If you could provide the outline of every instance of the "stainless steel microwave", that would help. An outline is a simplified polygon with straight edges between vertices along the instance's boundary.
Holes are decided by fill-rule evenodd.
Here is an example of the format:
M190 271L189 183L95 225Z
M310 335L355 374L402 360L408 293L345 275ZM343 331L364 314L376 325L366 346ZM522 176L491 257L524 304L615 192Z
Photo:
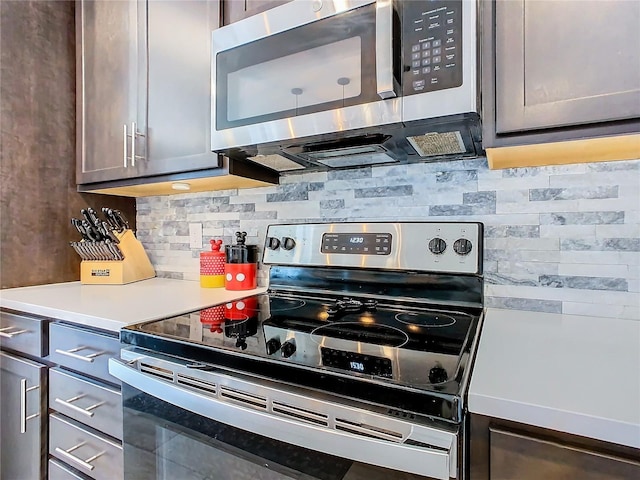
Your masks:
M212 35L212 150L237 159L247 159L281 172L309 169L323 169L477 156L482 152L478 84L477 0L294 0L283 5L216 30Z

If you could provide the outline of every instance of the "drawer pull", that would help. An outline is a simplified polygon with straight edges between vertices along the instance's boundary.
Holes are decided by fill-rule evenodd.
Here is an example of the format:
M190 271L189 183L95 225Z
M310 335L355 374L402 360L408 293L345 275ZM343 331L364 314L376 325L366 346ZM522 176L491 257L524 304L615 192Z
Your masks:
M35 385L27 388L27 379L22 378L20 381L21 388L20 389L20 433L26 433L26 424L28 420L35 418L40 415L39 413L35 413L31 415L27 416L27 393L34 390L39 388L39 385Z
M105 451L102 451L90 457L85 460L83 460L70 453L84 445L88 442L84 441L66 450L59 447L55 447L55 452L61 455L65 458L74 462L87 469L91 471L96 467L90 464L90 462L96 459L105 453Z
M55 402L60 404L77 412L92 418L95 413L91 411L104 404L106 401L102 401L88 407L84 408L79 407L71 403L72 402L84 398L87 394L81 394L65 400L58 398L55 399Z
M104 351L99 351L85 356L76 354L76 352L89 348L85 346L82 346L67 350L56 349L55 352L59 354L64 355L76 359L91 363L94 363L94 358L107 352Z
M12 338L15 336L25 333L29 332L29 329L25 329L9 332L6 331L9 330L19 327L9 326L9 327L5 327L0 329L0 336L3 337L8 338Z

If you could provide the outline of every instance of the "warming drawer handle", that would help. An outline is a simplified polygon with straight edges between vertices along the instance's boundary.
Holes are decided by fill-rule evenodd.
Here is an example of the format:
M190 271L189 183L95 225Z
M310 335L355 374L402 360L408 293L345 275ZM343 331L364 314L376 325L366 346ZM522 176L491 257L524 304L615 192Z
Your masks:
M19 327L10 326L9 327L5 327L1 329L0 330L0 336L3 337L8 338L12 338L15 336L25 333L29 332L29 330L28 329L24 329L15 331L7 332L7 330L10 330Z
M105 401L101 401L88 407L84 408L79 407L71 403L82 398L86 397L86 394L80 394L65 400L59 398L55 398L55 402L66 407L89 417L93 417L95 413L91 411L102 405L106 403Z
M375 44L377 93L383 99L393 98L397 96L395 89L393 73L393 8L391 0L376 0L376 21Z
M267 411L256 410L221 400L212 395L200 394L179 386L172 382L147 375L119 359L109 358L109 373L127 385L176 406L188 405L190 411L222 423L233 425L239 429L331 455L341 456L352 460L381 466L389 469L405 471L441 480L449 480L457 477L455 447L457 435L451 435L449 448L445 450L433 449L354 435L347 432L329 429L296 421L275 415Z
M87 444L87 442L83 441L66 450L59 447L55 447L55 452L67 459L91 471L96 467L90 463L90 462L102 456L106 452L102 451L90 457L85 460L83 460L76 456L70 453Z
M69 350L65 350L57 349L54 351L59 354L90 363L94 362L95 358L107 352L103 351L99 351L85 356L76 354L76 352L89 348L85 346L80 346Z

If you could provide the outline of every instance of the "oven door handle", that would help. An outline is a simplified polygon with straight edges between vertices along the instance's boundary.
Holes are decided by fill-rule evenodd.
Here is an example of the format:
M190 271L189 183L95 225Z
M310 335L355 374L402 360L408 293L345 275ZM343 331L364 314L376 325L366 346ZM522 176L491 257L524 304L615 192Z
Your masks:
M376 78L378 95L383 99L395 98L397 95L394 81L393 70L393 8L391 0L377 0L376 4L375 33Z
M397 442L380 440L351 433L291 420L268 411L255 410L217 398L214 394L208 395L187 389L175 384L169 377L165 380L140 372L136 367L136 362L125 363L112 357L109 361L109 373L131 387L169 403L202 416L243 430L304 448L398 471L403 471L436 479L447 480L457 477L456 459L456 449L457 435L450 434L450 444L448 448L439 449L418 445L409 445Z

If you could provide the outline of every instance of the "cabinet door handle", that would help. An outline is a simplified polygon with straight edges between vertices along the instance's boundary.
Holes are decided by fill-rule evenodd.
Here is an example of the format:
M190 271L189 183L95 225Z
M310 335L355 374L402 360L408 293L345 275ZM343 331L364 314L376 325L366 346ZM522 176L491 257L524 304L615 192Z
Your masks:
M25 329L9 332L6 331L9 330L19 327L9 326L9 327L5 327L1 329L0 330L0 336L2 337L9 338L13 338L13 337L23 333L27 333L29 330Z
M104 351L99 351L85 356L76 354L76 352L89 348L85 346L80 346L66 351L65 350L57 349L55 351L56 353L76 359L91 363L94 363L94 358L107 352Z
M27 379L20 379L20 433L26 433L26 427L27 421L36 417L39 416L39 412L31 415L27 416L27 393L34 390L39 388L39 385L35 385L27 388Z
M105 453L105 451L102 451L84 460L81 459L76 456L71 454L71 452L85 445L88 442L84 441L66 450L59 447L55 447L55 452L87 469L87 470L91 471L96 467L90 464L90 462L96 459Z
M135 153L136 135L136 126L135 122L132 122L131 127L131 136L132 140L131 149L131 165L135 167L135 161L136 157Z
M127 154L127 136L128 138L127 131L127 126L125 123L123 126L123 168L127 168L128 157Z
M92 418L94 414L93 410L105 403L105 401L101 401L88 407L84 408L79 407L71 403L82 398L86 397L86 394L80 394L65 400L58 398L55 399L55 402L60 404L77 412Z

